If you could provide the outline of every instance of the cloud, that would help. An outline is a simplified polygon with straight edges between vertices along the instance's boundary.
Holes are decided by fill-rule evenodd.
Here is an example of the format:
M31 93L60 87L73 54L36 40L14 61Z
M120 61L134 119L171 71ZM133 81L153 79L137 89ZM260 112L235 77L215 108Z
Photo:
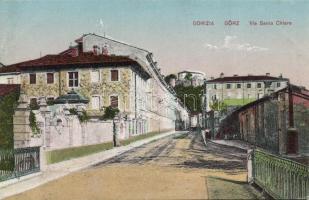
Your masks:
M213 50L232 50L241 51L252 52L256 52L267 51L268 49L268 48L256 46L248 43L241 44L237 42L237 36L231 36L227 35L224 39L223 44L218 46L216 45L206 43L204 46L206 49Z
M204 47L211 50L215 50L219 48L218 47L214 45L208 44L203 45L206 46Z

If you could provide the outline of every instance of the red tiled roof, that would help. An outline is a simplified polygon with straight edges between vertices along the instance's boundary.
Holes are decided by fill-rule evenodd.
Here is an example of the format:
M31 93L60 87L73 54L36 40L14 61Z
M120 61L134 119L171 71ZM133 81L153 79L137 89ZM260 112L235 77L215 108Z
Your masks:
M21 70L15 66L10 67L6 66L3 67L0 67L0 73L5 73L14 72L18 72Z
M206 81L209 82L228 82L249 81L253 81L270 80L288 80L284 78L283 78L268 76L264 75L260 75L254 76L255 75L250 75L248 76L236 76L226 77L218 78L211 80Z
M19 89L20 87L20 85L16 84L0 84L0 97L3 96L4 96L10 93Z
M99 55L95 55L91 52L87 53L83 53L75 57L73 57L69 55L47 55L41 58L27 61L15 64L0 68L0 73L10 72L14 72L24 70L38 68L60 68L64 66L73 65L96 64L110 65L114 65L118 64L121 65L125 65L136 64L137 62L125 56L119 56Z

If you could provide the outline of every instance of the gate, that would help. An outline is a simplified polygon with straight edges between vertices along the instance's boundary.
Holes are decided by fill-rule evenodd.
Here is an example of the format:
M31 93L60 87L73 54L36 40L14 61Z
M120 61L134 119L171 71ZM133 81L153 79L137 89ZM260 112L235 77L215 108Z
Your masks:
M21 148L9 150L0 150L0 181L2 181L27 175L36 172L40 171L40 147L29 147L25 148Z

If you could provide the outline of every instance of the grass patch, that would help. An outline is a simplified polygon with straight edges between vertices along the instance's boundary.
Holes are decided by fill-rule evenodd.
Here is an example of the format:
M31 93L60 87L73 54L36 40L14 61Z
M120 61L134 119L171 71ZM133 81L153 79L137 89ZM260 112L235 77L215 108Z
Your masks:
M162 132L151 132L144 134L131 137L130 138L125 140L121 140L120 143L122 145L127 145L133 142L144 139L155 136L156 135L161 134L168 131L169 130L166 130Z
M64 149L54 150L46 152L47 164L51 164L71 159L89 155L95 153L114 148L113 147L113 141L110 142L92 145L68 148ZM167 130L166 130L162 132L150 132L146 134L138 135L125 140L120 140L120 144L123 146L127 145L133 142L151 137L169 131Z
M113 142L106 142L108 143L104 143L92 145L83 146L79 147L75 147L63 149L55 150L47 152L46 151L47 163L50 164L51 164L74 158L80 157L95 153L113 148Z
M246 182L242 181L238 181L226 179L215 177L207 177L207 183L208 195L209 199L261 199L261 194L257 194Z
M256 100L257 99L251 98L245 98L243 99L226 99L225 98L224 103L229 106L233 105L236 106L238 105L239 106L244 105Z

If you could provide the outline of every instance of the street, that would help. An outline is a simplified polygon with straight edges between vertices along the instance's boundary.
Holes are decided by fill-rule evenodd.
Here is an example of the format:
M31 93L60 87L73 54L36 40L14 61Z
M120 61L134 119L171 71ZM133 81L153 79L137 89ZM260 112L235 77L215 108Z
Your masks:
M8 199L89 199L93 200L98 199L221 199L225 198L236 199L255 199L260 197L246 182L246 152L237 148L220 145L212 143L208 143L206 148L202 141L202 137L194 132L194 133L170 136L142 146L125 153L87 169L69 175L36 188L14 196Z

